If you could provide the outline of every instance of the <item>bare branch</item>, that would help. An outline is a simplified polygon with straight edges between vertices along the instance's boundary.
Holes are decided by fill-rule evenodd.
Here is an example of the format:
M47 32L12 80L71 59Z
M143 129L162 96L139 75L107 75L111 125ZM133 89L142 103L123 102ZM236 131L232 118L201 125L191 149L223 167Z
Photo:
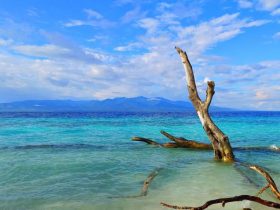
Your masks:
M144 142L148 144L159 146L163 146L161 144L150 139L145 138L141 137L132 137L131 140L134 141L140 141Z
M223 198L221 198L207 201L206 203L201 206L197 207L193 207L183 206L172 205L165 203L161 202L161 206L162 205L169 208L178 209L182 209L199 210L203 210L207 208L212 205L221 203L223 207L224 207L226 203L233 202L237 202L245 200L253 201L265 206L274 208L279 209L280 209L280 204L270 201L265 200L260 198L256 196L244 195L240 195L238 196Z
M269 184L267 185L260 190L256 195L257 196L261 195L262 193L270 187Z
M144 142L148 144L157 146L161 147L170 148L175 148L180 147L175 143L170 142L161 144L157 142L147 138L139 137L132 137L132 139L130 140L135 141L139 141Z
M183 50L178 47L175 47L178 53L181 58L185 71L187 82L189 94L189 97L192 102L201 105L202 103L200 98L198 94L196 85L193 71L192 66L188 58L187 54ZM194 105L195 107L196 109L196 105Z
M196 149L200 149L213 150L212 145L199 142L191 140L188 140L184 138L180 137L179 138L172 135L164 131L160 131L161 133L162 134L172 141L173 141L180 147Z
M270 188L272 192L276 197L277 198L280 200L280 193L274 181L271 176L270 176L268 172L267 172L259 166L253 165L249 166L249 168L253 170L254 170L260 174L267 180L269 188Z
M208 110L209 107L211 103L213 96L215 92L214 89L215 85L214 81L208 81L207 84L206 97L204 104L206 109Z

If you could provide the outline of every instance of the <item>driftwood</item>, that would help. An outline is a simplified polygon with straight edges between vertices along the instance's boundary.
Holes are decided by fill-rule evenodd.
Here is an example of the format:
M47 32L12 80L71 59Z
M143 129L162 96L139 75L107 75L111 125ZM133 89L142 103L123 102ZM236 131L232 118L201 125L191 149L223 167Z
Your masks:
M151 145L167 148L179 148L177 147L183 148L187 148L201 150L213 150L213 148L211 144L202 143L201 141L193 140L189 140L182 137L177 137L163 130L159 132L173 142L161 143L159 143L151 139L142 137L132 137L131 140L133 141L137 141L144 142ZM255 151L272 152L276 152L276 153L280 152L280 148L273 146L275 147L237 147L231 148L235 151Z
M192 140L188 140L182 137L176 137L164 131L161 131L161 135L162 134L168 138L172 141L173 141L180 147L187 148L200 149L204 149L208 150L212 149L212 145L203 143L196 141Z
M160 146L158 147L174 148L179 147L176 143L168 142L170 143L165 143L161 144L150 139L145 138L141 137L132 137L132 140L135 141L141 141L151 145Z
M221 203L223 207L224 207L226 203L233 202L237 202L246 200L256 202L262 205L273 208L280 209L280 204L270 201L265 200L260 198L256 196L246 195L241 195L237 196L224 198L221 198L207 201L206 203L201 206L197 207L180 206L172 205L162 202L161 201L161 205L162 205L169 208L178 209L182 209L199 210L203 210L207 208L212 205Z
M172 141L175 141L173 142L164 143L162 144L150 139L141 137L132 137L132 140L135 141L141 141L151 145L153 145L168 148L176 148L178 147L195 149L212 150L212 145L199 142L192 140L188 140L182 137L176 137L164 131L161 131L162 136L163 135Z
M162 171L162 168L158 168L154 170L147 176L147 177L144 181L143 186L139 195L135 195L121 196L114 196L109 198L136 198L146 196L148 194L148 190L150 185L153 180L158 174L161 169Z
M280 200L280 194L278 189L273 179L270 175L269 173L259 166L255 165L248 165L246 166L255 171L261 175L267 180L268 184L259 191L256 195L257 196L245 195L241 195L232 197L213 199L215 200L210 200L201 206L197 207L180 206L167 204L168 203L161 202L162 205L169 208L178 209L184 209L199 210L203 210L214 204L222 203L223 208L227 202L236 202L240 201L247 200L259 203L259 204L270 207L280 209L280 203L278 203L262 199L258 197L260 195L266 190L269 188L275 196L277 198Z
M259 194L260 194L267 189L270 188L270 189L277 199L278 198L280 201L280 193L273 179L268 172L267 172L259 166L254 165L250 165L252 166L249 166L249 168L255 171L261 175L267 180L268 184L268 185L261 189L258 193Z
M157 169L150 173L146 179L145 180L143 184L142 190L141 191L140 196L145 196L147 195L149 186L152 181L158 174L161 169L160 167L159 169Z

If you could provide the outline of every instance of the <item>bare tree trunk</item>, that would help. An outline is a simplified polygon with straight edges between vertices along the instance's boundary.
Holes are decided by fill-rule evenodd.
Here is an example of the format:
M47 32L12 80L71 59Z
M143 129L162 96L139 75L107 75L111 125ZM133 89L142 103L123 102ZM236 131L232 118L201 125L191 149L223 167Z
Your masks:
M212 100L212 98L215 92L214 89L215 85L214 81L208 81L208 85L206 93L206 97L205 102L201 100L198 94L193 71L192 67L187 55L184 51L177 47L175 47L177 51L180 56L185 70L187 82L189 97L195 109L203 127L206 133L212 144L214 151L215 157L217 160L221 160L225 162L230 162L234 161L234 155L228 138L215 124L212 120L209 114L208 110Z

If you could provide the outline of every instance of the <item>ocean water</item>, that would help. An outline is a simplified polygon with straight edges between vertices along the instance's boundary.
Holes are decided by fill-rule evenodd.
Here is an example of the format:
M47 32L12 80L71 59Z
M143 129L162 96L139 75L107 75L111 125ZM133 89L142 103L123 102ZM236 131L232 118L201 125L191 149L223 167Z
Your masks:
M207 200L222 197L244 194L255 195L266 183L262 177L245 167L213 161L213 151L197 151L177 148L171 149L161 148L130 140L132 136L140 136L154 139L160 142L169 141L158 132L164 130L176 136L208 142L197 116L193 113L0 113L0 209L10 209L31 210L35 209L58 210L85 209L102 210L128 210L133 209L148 210L167 209L159 205L161 201L172 204L194 206L201 205ZM280 144L280 112L225 112L221 113L211 113L216 124L229 136L233 147L248 146L259 146L277 148ZM260 165L268 169L278 185L280 186L280 153L275 151L251 150L245 151L235 150L235 154L238 160ZM148 195L144 197L130 198L125 197L139 194L147 176L156 168L161 169L149 187ZM234 210L249 206L255 210L270 209L250 202L245 201L226 205L226 209L217 204L209 209L225 209ZM261 197L271 200L276 201L268 189ZM261 186L256 186L241 175L240 170Z

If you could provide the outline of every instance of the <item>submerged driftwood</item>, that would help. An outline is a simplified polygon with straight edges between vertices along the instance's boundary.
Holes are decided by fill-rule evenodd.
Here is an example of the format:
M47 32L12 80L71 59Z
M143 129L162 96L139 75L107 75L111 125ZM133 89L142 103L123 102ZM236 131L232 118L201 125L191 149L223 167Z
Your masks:
M150 185L153 180L158 174L161 169L162 171L162 168L157 168L153 170L147 177L144 181L140 194L136 195L121 196L117 196L109 197L110 198L137 198L145 196L148 194L148 190Z

